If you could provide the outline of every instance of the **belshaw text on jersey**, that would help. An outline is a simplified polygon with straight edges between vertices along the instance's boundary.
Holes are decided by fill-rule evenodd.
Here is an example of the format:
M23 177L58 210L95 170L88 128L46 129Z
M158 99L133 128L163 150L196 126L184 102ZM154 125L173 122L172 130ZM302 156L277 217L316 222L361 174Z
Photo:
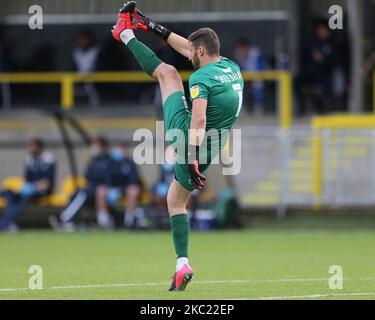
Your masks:
M221 75L215 76L215 79L221 82L222 83L229 83L240 80L242 77L241 72L239 71L235 73L229 73L225 75Z

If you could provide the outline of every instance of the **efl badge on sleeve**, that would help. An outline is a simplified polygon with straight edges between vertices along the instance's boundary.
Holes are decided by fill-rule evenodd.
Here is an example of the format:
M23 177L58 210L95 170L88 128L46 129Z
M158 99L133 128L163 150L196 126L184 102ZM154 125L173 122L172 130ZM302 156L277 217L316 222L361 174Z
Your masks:
M194 99L198 97L200 92L200 90L199 85L195 85L191 87L190 90L191 98Z

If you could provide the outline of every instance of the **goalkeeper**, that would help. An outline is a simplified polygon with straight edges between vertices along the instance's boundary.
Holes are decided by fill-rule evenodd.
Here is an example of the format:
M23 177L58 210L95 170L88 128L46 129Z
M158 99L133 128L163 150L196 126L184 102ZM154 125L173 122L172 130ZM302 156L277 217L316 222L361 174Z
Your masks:
M243 79L238 65L226 58L220 56L220 42L217 35L212 29L202 28L192 34L186 39L174 33L145 16L141 11L136 8L136 3L132 1L125 4L118 15L118 20L112 31L113 37L127 46L145 72L158 80L161 90L165 125L167 133L177 129L184 134L178 134L175 140L177 144L177 157L175 179L170 186L167 198L168 209L170 217L173 240L177 258L176 270L169 291L183 291L192 278L194 272L189 265L188 256L188 247L190 227L189 219L186 213L186 208L193 189L203 189L207 178L203 175L208 168L212 160L226 143L229 133L238 117L242 106ZM162 62L155 53L135 37L133 30L141 30L147 32L151 32L165 40L171 47L191 61L195 70L189 80L190 96L193 107L189 110L184 94L183 83L175 67ZM214 132L210 139L206 139L209 132Z

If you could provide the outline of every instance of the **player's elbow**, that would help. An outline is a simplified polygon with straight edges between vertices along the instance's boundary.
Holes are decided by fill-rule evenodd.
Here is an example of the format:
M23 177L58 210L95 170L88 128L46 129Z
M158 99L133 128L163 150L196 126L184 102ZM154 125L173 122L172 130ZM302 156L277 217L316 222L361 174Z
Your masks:
M204 115L198 115L200 116L195 116L194 119L194 125L193 127L197 129L204 129L206 126L206 116Z
M206 118L205 116L199 119L199 128L204 129L205 129L206 125Z

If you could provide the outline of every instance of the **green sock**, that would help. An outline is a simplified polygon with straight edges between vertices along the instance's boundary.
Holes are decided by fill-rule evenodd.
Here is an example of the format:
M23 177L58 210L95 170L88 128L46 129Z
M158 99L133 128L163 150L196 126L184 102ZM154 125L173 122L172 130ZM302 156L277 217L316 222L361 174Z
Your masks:
M136 59L144 71L151 76L155 70L162 62L151 49L135 38L131 39L127 45L127 46L133 54Z
M184 257L188 258L188 246L190 227L190 223L189 218L187 214L181 214L170 217L172 233L174 245L177 257L178 258Z

